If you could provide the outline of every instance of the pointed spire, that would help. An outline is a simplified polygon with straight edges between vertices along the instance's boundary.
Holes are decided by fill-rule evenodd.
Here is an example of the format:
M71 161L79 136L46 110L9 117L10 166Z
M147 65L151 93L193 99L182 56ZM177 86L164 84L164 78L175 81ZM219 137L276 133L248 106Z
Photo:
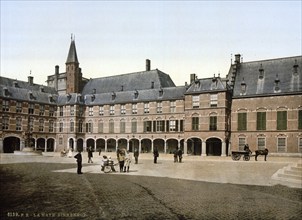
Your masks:
M71 42L69 51L67 59L66 64L69 63L79 63L78 60L76 50L75 42L73 34L71 34Z

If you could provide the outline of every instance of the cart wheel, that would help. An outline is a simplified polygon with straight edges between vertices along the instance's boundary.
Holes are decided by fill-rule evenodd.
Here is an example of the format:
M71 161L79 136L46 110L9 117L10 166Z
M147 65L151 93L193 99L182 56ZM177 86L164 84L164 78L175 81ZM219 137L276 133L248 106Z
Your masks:
M240 154L232 154L232 159L237 161L240 160L241 156Z
M250 155L244 155L243 159L246 161L249 161L250 159Z
M109 166L105 166L104 169L104 173L109 173L111 171L111 167Z

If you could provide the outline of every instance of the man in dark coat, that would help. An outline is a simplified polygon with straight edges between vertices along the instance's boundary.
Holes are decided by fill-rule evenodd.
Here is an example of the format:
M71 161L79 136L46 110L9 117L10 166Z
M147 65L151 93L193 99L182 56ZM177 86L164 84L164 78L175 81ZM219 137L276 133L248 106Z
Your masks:
M93 155L93 151L91 145L88 149L88 163L91 163L89 162L93 163L92 159Z
M182 155L183 153L181 149L179 148L177 153L178 153L179 162L181 163L182 161Z
M153 152L154 159L154 163L157 163L157 157L159 157L159 153L157 148L155 148Z
M78 154L77 154L73 157L77 159L77 166L78 166L77 170L77 174L82 174L82 170L81 172L82 166L82 158L81 151L79 151Z
M138 163L139 152L137 148L135 148L134 153L135 160L135 164L139 164Z

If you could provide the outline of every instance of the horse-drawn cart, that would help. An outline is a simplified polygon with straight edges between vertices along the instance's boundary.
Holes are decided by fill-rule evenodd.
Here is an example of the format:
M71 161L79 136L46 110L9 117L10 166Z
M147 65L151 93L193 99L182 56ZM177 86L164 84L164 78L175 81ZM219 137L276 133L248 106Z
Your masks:
M241 156L243 156L243 160L248 161L249 161L252 153L251 151L232 151L232 159L237 161L240 160Z

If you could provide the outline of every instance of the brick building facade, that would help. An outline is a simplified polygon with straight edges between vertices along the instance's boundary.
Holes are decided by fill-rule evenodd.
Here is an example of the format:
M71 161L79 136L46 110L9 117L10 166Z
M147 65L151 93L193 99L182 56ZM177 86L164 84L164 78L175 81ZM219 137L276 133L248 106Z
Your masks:
M118 148L126 148L132 151L137 148L142 152L152 152L155 147L162 153L171 153L176 148L181 148L185 154L208 156L206 155L225 156L230 154L231 150L240 150L247 142L252 150L268 148L271 153L290 154L302 154L302 56L251 62L244 63L240 61L240 55L236 55L235 62L230 67L229 72L225 78L218 76L210 78L200 79L194 74L190 74L190 82L184 86L176 86L169 75L157 69L151 69L151 61L146 59L146 67L145 71L91 79L84 79L79 64L74 40L72 39L66 62L66 69L64 73L59 73L59 66L55 66L55 74L47 77L47 86L38 85L33 83L33 76L26 82L0 77L0 93L1 112L0 151L9 153L29 147L44 151L60 151L64 149L85 150L90 145L97 151L114 151Z

